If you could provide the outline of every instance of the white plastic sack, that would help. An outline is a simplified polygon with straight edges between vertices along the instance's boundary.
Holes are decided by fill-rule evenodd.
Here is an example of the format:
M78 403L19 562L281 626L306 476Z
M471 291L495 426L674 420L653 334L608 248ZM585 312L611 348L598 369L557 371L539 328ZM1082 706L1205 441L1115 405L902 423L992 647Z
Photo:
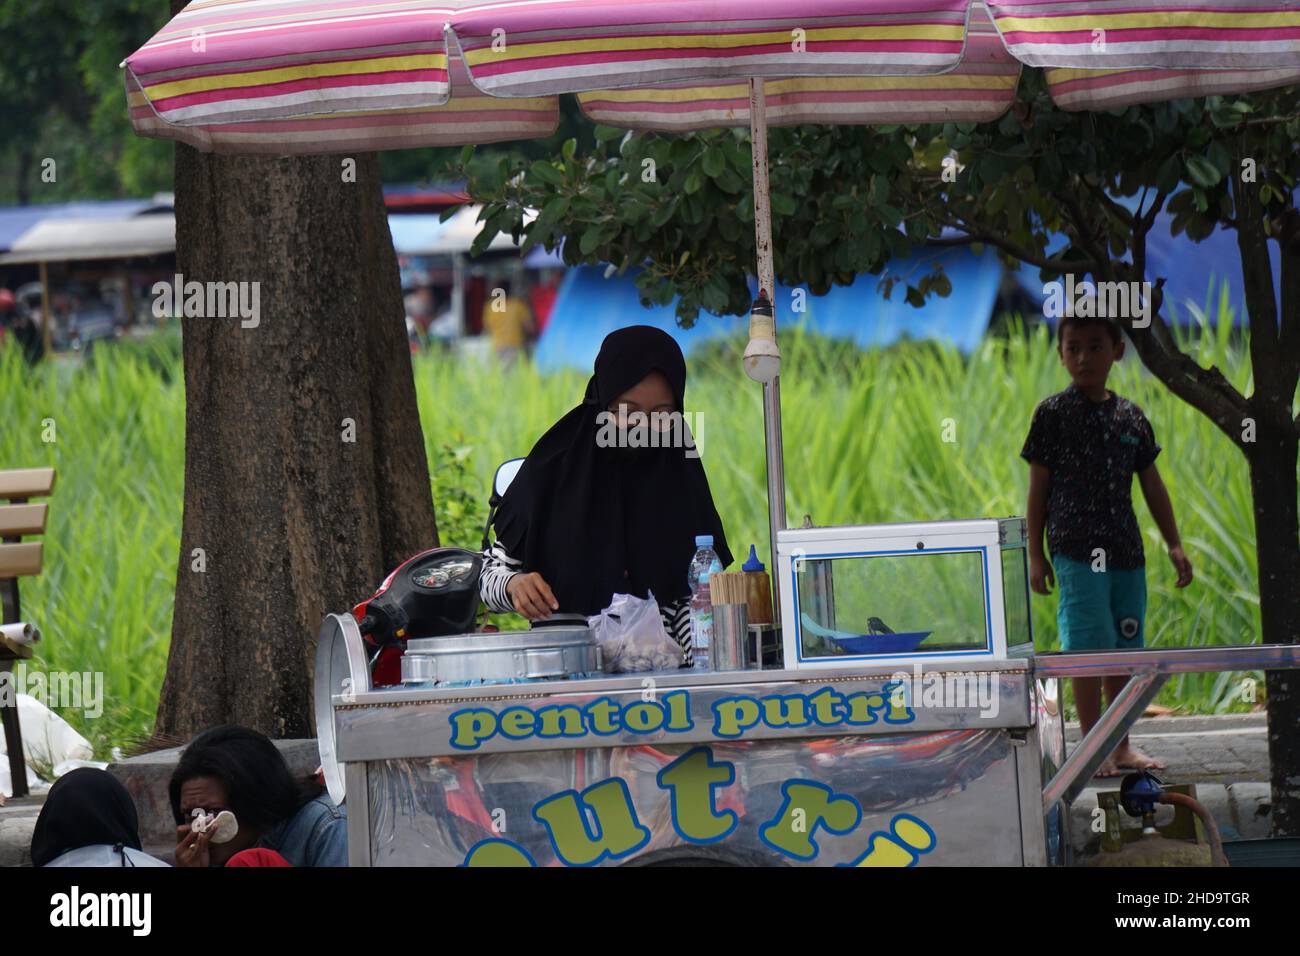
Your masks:
M22 732L24 756L27 761L29 784L33 781L32 764L54 769L69 761L89 761L93 759L93 749L90 743L65 720L34 697L26 694L16 694ZM8 795L12 795L12 782L9 778L6 741L2 732L0 734L0 761L3 765L3 771L0 775L0 788Z
M625 594L616 594L607 608L597 615L589 617L589 624L601 649L604 668L607 672L633 672L674 669L681 665L682 649L667 633L663 625L659 607L652 594L646 600Z

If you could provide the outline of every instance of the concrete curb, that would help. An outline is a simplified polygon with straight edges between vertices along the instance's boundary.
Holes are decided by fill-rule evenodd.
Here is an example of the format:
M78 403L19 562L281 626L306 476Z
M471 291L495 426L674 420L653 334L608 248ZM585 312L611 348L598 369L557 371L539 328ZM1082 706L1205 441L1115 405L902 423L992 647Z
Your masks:
M1246 732L1267 727L1266 713L1256 713L1207 716L1142 718L1137 721L1131 731L1132 736L1145 736L1169 734L1192 734L1217 731L1224 732ZM1080 725L1076 722L1066 722L1066 740L1074 742L1080 739Z

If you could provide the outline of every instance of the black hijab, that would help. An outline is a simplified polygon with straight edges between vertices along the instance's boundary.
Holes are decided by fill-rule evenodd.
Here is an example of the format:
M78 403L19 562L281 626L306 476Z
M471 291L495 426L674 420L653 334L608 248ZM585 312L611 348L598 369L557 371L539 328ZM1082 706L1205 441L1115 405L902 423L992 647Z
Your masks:
M537 441L503 498L494 521L498 543L528 571L540 573L555 594L561 612L595 614L608 606L615 592L645 597L651 591L661 606L689 595L687 572L698 534L713 534L715 550L724 569L733 561L700 459L677 447L631 449L598 447L599 413L656 369L669 380L677 413L683 412L686 366L680 347L668 333L649 326L634 326L614 331L603 340L582 404L568 412Z
M141 849L136 808L126 788L110 772L92 768L77 768L62 776L50 790L36 822L31 845L33 867L43 867L68 851L99 845Z

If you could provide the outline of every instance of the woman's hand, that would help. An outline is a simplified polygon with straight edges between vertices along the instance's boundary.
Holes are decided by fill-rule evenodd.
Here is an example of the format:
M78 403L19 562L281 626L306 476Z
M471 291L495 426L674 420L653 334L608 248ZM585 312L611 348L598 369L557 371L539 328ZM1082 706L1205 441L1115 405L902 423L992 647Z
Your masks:
M518 573L510 579L507 585L507 591L517 612L531 620L545 618L558 609L558 604L549 586L539 573Z
M178 844L174 854L176 867L208 867L210 863L209 846L211 834L195 832L189 824L177 827Z

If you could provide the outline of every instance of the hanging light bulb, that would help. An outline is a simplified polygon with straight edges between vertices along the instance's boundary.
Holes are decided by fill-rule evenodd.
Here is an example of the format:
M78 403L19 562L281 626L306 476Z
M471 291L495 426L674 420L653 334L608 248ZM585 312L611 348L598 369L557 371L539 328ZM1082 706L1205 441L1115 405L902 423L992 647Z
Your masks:
M763 383L773 382L780 373L781 354L775 338L774 312L771 301L761 289L751 309L749 331L750 337L744 353L743 363L746 374L753 380Z

